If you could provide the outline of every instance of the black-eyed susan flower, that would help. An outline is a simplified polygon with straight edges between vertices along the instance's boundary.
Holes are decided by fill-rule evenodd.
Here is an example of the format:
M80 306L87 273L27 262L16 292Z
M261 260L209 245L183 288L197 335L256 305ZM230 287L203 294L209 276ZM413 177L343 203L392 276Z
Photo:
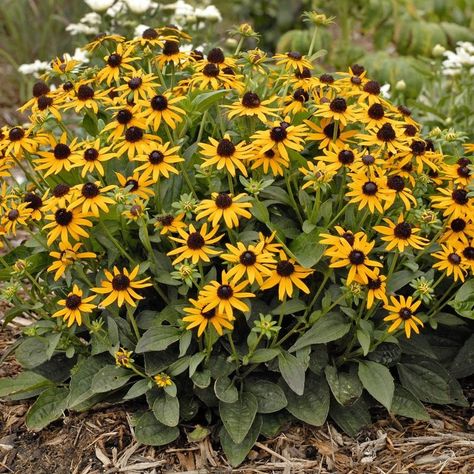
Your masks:
M468 185L474 181L474 172L472 171L472 167L471 158L463 157L458 159L456 163L452 165L444 164L442 168L442 173L447 177L452 180L453 183L463 187Z
M121 272L115 265L112 273L107 270L104 271L106 279L102 281L100 287L92 288L92 291L99 294L108 295L105 299L100 302L100 306L106 307L112 304L116 301L119 307L126 303L133 307L136 307L136 301L144 298L136 292L136 290L152 286L149 282L150 276L141 280L135 280L140 270L138 265L130 272L124 267Z
M199 299L204 305L203 309L206 311L216 308L219 313L223 314L230 320L235 319L234 314L234 309L246 312L250 310L249 306L241 300L248 298L255 297L254 293L242 291L249 285L247 279L237 284L236 279L230 279L226 272L222 272L220 282L215 280L204 286L199 293Z
M121 104L109 108L114 112L113 120L106 124L101 133L107 133L109 142L120 139L124 135L128 128L136 127L144 131L147 127L146 115L140 104L129 105L120 103Z
M198 143L201 149L200 153L205 157L206 157L200 167L216 166L218 170L226 169L229 172L231 176L236 176L236 168L245 176L247 176L247 170L244 162L252 157L252 146L242 142L235 144L231 141L230 136L227 134L219 141L211 137L209 137L210 144L202 143Z
M250 137L253 141L253 146L263 152L271 149L276 148L280 154L284 159L289 160L288 149L291 149L298 152L304 150L304 141L307 133L307 129L305 125L291 125L288 121L274 122L272 128L258 131Z
M110 34L100 33L91 41L84 47L88 51L93 51L106 43L109 43L113 45L125 41L125 37L115 34Z
M163 372L161 372L153 377L154 380L156 385L160 388L165 388L173 385L173 383L170 376L167 374Z
M227 272L227 276L238 281L245 277L251 285L255 281L261 286L263 283L263 277L269 277L272 273L271 266L276 263L273 254L264 251L264 242L262 240L256 244L252 244L245 246L242 242L238 242L235 246L227 242L226 246L229 252L219 255L223 260L231 264Z
M209 325L212 325L220 337L223 333L223 328L232 330L233 326L230 319L216 307L206 310L205 307L206 303L199 299L198 300L190 299L192 306L183 308L183 310L187 315L181 319L187 324L186 329L190 330L197 327L198 329L197 335L200 337Z
M83 252L80 250L83 245L82 243L76 243L73 245L70 243L61 241L59 244L59 251L53 251L48 254L55 260L47 269L48 272L55 272L54 281L58 280L62 277L69 266L82 259L89 259L98 257L94 252Z
M141 217L146 215L147 207L145 203L139 198L134 198L129 204L128 208L121 214L126 217L130 221L138 221Z
M436 188L440 195L435 195L431 198L433 208L443 210L443 216L448 217L448 215L451 219L462 218L468 218L473 215L474 211L473 199L469 197L467 189L460 187L454 189L451 187L450 189Z
M59 183L51 189L51 196L47 190L43 199L45 203L43 211L49 211L54 210L58 208L65 208L76 198L77 192L77 188L64 183Z
M430 254L438 261L432 266L440 271L445 271L447 276L453 275L454 281L460 280L464 282L467 267L461 250L460 252L457 245L455 248L452 244L441 244L441 251Z
M52 317L60 317L67 321L67 326L69 327L76 323L80 326L82 323L82 319L83 313L91 313L96 306L97 305L90 303L96 298L96 294L83 299L83 291L75 284L71 292L69 292L66 298L58 301L59 305L64 307L53 314Z
M265 124L270 116L277 116L278 109L269 107L277 98L277 96L271 97L265 100L261 100L259 96L254 92L249 91L244 93L240 100L229 105L223 106L230 110L228 113L228 118L231 119L237 116L242 117L256 117Z
M114 355L116 366L119 367L131 368L134 361L132 358L133 351L128 351L123 348L121 348L115 352Z
M161 142L160 137L145 132L145 130L136 126L128 127L120 139L116 141L114 149L118 156L119 157L126 153L130 161L137 155L144 155L150 153L157 142Z
M384 207L385 210L389 209L394 203L397 197L399 197L403 203L406 210L410 210L412 206L417 207L417 201L412 192L411 189L406 186L405 180L402 175L396 174L392 174L386 178L386 186L389 191L385 196L385 200Z
M89 142L83 142L78 145L80 150L71 157L72 166L73 168L78 167L81 169L81 177L85 177L87 173L92 173L96 170L102 176L104 176L104 170L103 163L104 163L116 157L115 153L111 152L111 147L102 147L98 137L95 141Z
M155 91L158 86L157 77L150 73L148 74L141 70L136 70L128 77L123 79L126 83L116 88L116 91L121 95L123 99L131 98L130 102L136 102L140 99L147 100L155 95Z
M406 297L402 296L394 297L396 296L390 296L391 304L387 304L383 307L391 313L383 319L387 321L392 322L388 330L389 333L393 332L400 327L404 328L405 333L407 338L410 338L412 329L416 334L420 334L418 326L424 327L423 322L414 314L422 302L419 300L414 302L411 296Z
M446 242L454 244L458 242L467 243L469 239L474 238L474 223L470 219L464 218L457 218L455 219L450 219L446 227L445 231L440 238L440 242Z
M100 214L100 210L105 213L109 213L109 205L116 204L113 198L107 196L106 193L114 189L117 186L113 185L105 186L101 187L100 182L96 182L90 182L77 185L78 193L78 197L70 205L70 210L79 206L84 214L91 214L98 218Z
M137 155L132 161L144 162L134 170L136 173L141 172L144 177L150 177L155 183L161 175L169 179L170 173L179 174L178 170L173 165L184 161L185 160L176 154L180 147L170 147L171 143L167 142L168 143L161 144L157 143L150 152L145 155Z
M73 160L78 154L79 145L75 137L69 144L66 132L64 132L58 141L54 136L49 136L50 151L38 151L36 152L41 158L34 160L36 164L35 169L44 172L43 176L47 177L52 174L58 174L63 170L70 171L73 165Z
M118 43L116 50L107 56L103 57L106 65L97 73L96 78L98 83L105 82L109 87L112 81L118 83L121 76L125 71L131 72L135 72L135 68L132 63L139 58L132 56L134 50L134 46L126 46L122 43Z
M143 47L154 47L156 46L163 47L164 41L168 38L161 35L156 28L146 28L139 37L133 39L129 43L139 45Z
M371 105L363 105L359 112L359 117L364 126L366 130L370 130L374 129L379 128L385 123L394 123L395 121L388 116L387 111L383 105L378 102L376 102Z
M165 42L162 48L162 52L154 58L158 67L163 68L167 63L172 63L176 66L183 65L188 61L190 56L187 53L180 51L179 45L179 41L172 39L165 41Z
M261 290L269 289L278 285L278 292L279 300L283 301L288 295L289 299L293 296L294 286L296 287L305 293L311 293L308 287L303 280L314 272L312 269L305 268L297 264L295 260L287 257L281 249L279 252L279 262L270 266L272 271L271 274L260 287Z
M55 240L59 238L61 242L68 243L71 236L75 241L79 241L83 237L88 237L89 233L83 227L93 227L92 222L87 219L88 215L82 212L77 208L72 208L69 206L66 208L58 208L53 214L49 214L44 217L48 221L52 221L44 226L43 229L51 229L48 233L47 245L50 246Z
M177 124L183 121L183 119L186 111L175 105L186 98L178 96L173 97L171 92L163 92L162 94L154 95L150 100L145 103L143 102L138 102L144 107L148 107L145 109L147 124L147 126L151 126L154 131L158 130L162 122L165 122L170 128L174 130Z
M405 221L402 213L397 219L397 223L392 222L392 220L388 218L383 219L387 226L374 226L373 229L383 235L382 240L388 242L386 246L387 252L397 247L399 252L403 252L407 247L411 247L415 249L422 249L429 241L428 239L415 235L422 230Z
M409 149L401 128L394 124L386 122L378 128L372 130L368 130L366 134L358 134L359 144L365 146L369 147L371 146L378 147L374 152L378 154L385 151L395 154L404 151L408 151Z
M315 116L330 119L339 123L344 127L348 124L356 122L358 118L354 105L349 105L344 97L337 97L330 101L322 103L318 106L317 110L314 114Z
M218 225L208 232L207 231L207 222L200 228L198 232L192 223L187 231L181 228L177 228L177 231L180 237L170 237L173 241L178 242L181 246L167 253L168 256L179 255L173 260L172 264L174 265L188 258L194 265L200 261L210 262L210 256L218 255L221 252L210 247L222 238L223 234L219 236L215 237L215 235L219 230Z
M27 208L31 210L31 218L35 220L39 220L42 218L43 198L38 194L34 192L28 192L24 195L23 200L27 204ZM1 201L0 203L0 209L1 207Z
M220 67L216 64L212 63L206 63L203 68L192 75L189 81L189 87L192 88L205 89L210 88L214 90L225 89L234 89L238 91L242 91L244 87L242 82L240 80L241 76L235 74L231 68L227 67Z
M74 99L64 105L64 110L73 109L77 113L85 109L90 109L96 114L99 112L99 104L103 103L107 98L108 91L102 90L96 90L91 86L90 82L83 82L75 85L75 95Z
M12 155L18 158L22 158L24 150L28 153L34 153L41 142L38 136L34 138L31 137L32 133L32 129L26 129L22 127L16 126L8 130L9 131L5 134L6 138L2 146L2 149L5 156Z
M164 235L168 233L177 233L179 228L184 229L188 226L183 220L185 213L178 213L177 215L169 214L170 213L157 216L155 225L155 229L160 230L160 235Z
M361 236L356 234L351 245L345 238L339 240L338 252L330 255L332 258L329 266L333 268L350 267L347 279L348 285L354 281L358 283L367 285L370 278L375 279L376 275L374 268L383 266L382 263L370 259L369 256L376 242L368 242L366 234Z
M388 299L386 293L386 276L381 274L379 267L374 269L375 278L369 278L367 286L367 309L369 309L373 306L374 300L381 300L384 304L388 304Z
M381 88L380 84L376 81L372 80L368 80L363 83L362 88L358 89L353 89L350 95L354 95L358 97L358 103L367 103L368 105L372 105L376 103L380 103L385 104L386 102L381 95Z
M1 218L0 223L3 228L5 233L16 235L16 231L18 226L26 226L27 222L30 218L32 213L32 209L28 208L28 203L18 203L14 201L10 201L6 210Z
M382 177L372 176L369 177L363 172L349 174L352 180L347 186L351 189L346 195L350 198L350 203L358 204L358 211L367 207L373 215L376 209L380 214L384 214L383 203L390 191L387 189L386 182Z
M283 115L294 115L302 112L307 111L307 104L310 99L309 93L302 88L297 88L293 93L286 97L283 101Z
M250 220L251 214L247 209L252 207L251 203L244 201L248 196L244 193L233 196L227 193L212 193L212 199L206 199L201 201L201 202L196 208L197 215L196 220L207 218L213 227L217 226L223 219L228 228L239 227L239 216Z
M298 169L302 174L304 176L303 181L305 181L301 189L313 188L314 189L318 189L326 184L331 182L336 174L337 174L337 170L329 165L322 161L318 161L316 164L312 162L308 161L304 167Z
M347 146L340 148L334 145L333 147L324 149L322 155L315 157L315 160L321 160L328 164L329 167L338 170L342 168L347 168L351 171L354 171L361 167L361 157L362 153L356 149Z
M59 109L60 103L53 94L46 94L39 96L31 109L31 122L34 123L43 122L47 117L49 113L58 121L62 120L61 114Z
M355 235L351 230L346 230L340 226L335 226L335 228L337 235L322 233L319 235L320 239L320 243L329 246L329 248L325 250L324 255L333 257L337 257L339 254L339 248L341 244L342 240L347 241L350 246L354 245L356 237L359 239L363 238L365 234L362 232L357 232Z
M256 156L252 159L252 163L251 170L262 168L264 173L267 174L270 170L273 176L284 176L284 169L288 169L290 165L290 161L282 156L281 155L277 147L263 151L257 150Z
M150 196L154 196L154 191L150 187L156 182L147 176L142 175L136 172L134 172L132 176L127 177L117 172L116 173L117 178L121 187L126 189L130 193L138 196L145 200L148 200Z
M285 70L299 70L301 73L305 68L310 69L314 68L313 67L310 61L303 56L300 52L296 51L291 51L286 53L280 54L274 54L273 58L276 62L276 66L283 65Z
M326 118L321 120L319 124L317 124L309 120L305 120L304 123L309 127L310 131L306 136L307 141L314 141L318 143L318 148L322 149L336 146L341 149L348 145L352 141L353 137L357 134L357 130L344 130L344 127L340 124L338 124L337 129L335 124L330 118Z

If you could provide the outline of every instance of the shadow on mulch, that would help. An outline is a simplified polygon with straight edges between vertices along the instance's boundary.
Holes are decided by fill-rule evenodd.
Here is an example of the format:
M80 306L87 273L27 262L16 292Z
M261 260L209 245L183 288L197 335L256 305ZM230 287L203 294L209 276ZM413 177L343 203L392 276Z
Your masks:
M415 422L401 417L381 418L387 415L380 411L378 420L353 439L340 432L336 427L329 423L320 428L295 424L273 439L261 439L250 453L247 461L237 469L232 469L211 436L200 442L187 442L186 433L194 427L185 427L180 438L171 445L161 448L144 446L134 441L130 414L142 407L134 403L112 407L108 406L81 414L71 413L38 433L29 432L24 425L25 415L31 401L23 403L0 403L0 474L108 474L117 473L140 474L182 473L193 474L220 473L272 473L297 474L301 473L386 474L474 474L474 414L472 410L447 407L440 408L428 407L431 420L427 422ZM12 375L19 370L14 358L8 358L0 369L0 377ZM13 340L13 333L8 329L0 333L0 348L4 349ZM465 391L472 405L474 401L474 380L465 380Z

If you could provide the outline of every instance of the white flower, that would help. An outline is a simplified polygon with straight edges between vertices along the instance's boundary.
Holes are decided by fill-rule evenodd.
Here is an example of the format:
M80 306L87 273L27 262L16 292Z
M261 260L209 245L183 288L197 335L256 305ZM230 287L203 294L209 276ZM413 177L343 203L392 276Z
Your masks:
M391 95L389 91L390 91L390 84L387 83L380 87L380 89L382 97L387 98L385 99L390 99Z
M36 59L33 63L26 63L19 66L18 71L23 74L26 75L34 74L36 78L37 76L38 78L38 73L46 71L50 69L50 64L47 62Z
M81 34L89 35L94 34L98 34L99 32L98 28L95 26L91 26L81 23L79 23L75 24L73 23L66 26L66 31L67 31L73 36Z
M95 25L100 25L101 23L101 15L95 12L90 12L86 14L81 18L80 23L82 23L87 24L92 26Z
M119 14L125 11L126 7L125 3L123 1L119 0L114 4L114 5L107 10L105 14L110 17L113 18L117 16Z
M115 0L84 0L87 5L93 10L97 12L104 12L114 4Z
M136 14L142 14L146 12L150 9L152 5L152 1L150 0L124 0L130 11L131 11Z
M199 8L196 8L196 16L201 19L205 19L206 20L219 22L222 21L222 17L220 11L213 5L209 5L203 9Z

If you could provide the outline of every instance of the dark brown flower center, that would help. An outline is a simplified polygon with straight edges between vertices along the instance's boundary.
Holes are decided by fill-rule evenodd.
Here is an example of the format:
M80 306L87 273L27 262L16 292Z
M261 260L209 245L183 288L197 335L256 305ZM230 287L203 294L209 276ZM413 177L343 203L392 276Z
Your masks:
M69 92L69 91L73 90L74 86L72 82L68 81L62 85L62 87L65 92Z
M39 81L34 84L32 89L33 95L34 97L38 98L41 96L50 92L50 89L48 85L43 81Z
M137 180L131 178L127 180L124 186L125 188L130 187L130 191L132 192L137 190L139 186L139 184Z
M120 124L124 125L128 123L132 120L133 116L132 112L130 110L126 109L122 109L118 111L116 115L116 119Z
M135 217L140 215L142 211L142 207L140 205L136 204L132 206L131 206L130 210L130 214Z
M362 191L365 195L370 196L372 196L376 194L378 190L378 188L377 184L371 181L367 181L369 182L364 183L362 187Z
M447 258L449 262L453 265L460 265L461 261L461 257L456 253L452 252L454 253L450 253Z
M239 260L242 265L247 266L251 266L255 264L257 259L256 254L252 251L245 251L240 255Z
M234 154L236 149L234 144L229 140L225 138L218 143L217 150L216 150L218 155L222 157L230 157Z
M217 290L217 296L221 299L227 300L231 298L233 295L233 290L231 286L226 284L222 285L220 285Z
M71 155L71 151L69 147L65 144L59 143L54 147L53 153L55 158L59 160L66 159Z
M377 138L381 141L385 142L389 142L395 139L396 138L396 134L391 124L387 123L384 123L377 133Z
M341 97L336 97L335 99L331 101L330 106L330 110L335 113L344 113L347 109L347 104L345 99Z
M215 317L215 308L212 309L207 311L205 311L201 312L201 316L208 320L209 320Z
M364 165L369 166L373 165L375 162L375 157L369 154L362 156L362 161Z
M277 264L276 269L277 274L282 277L288 277L294 273L295 272L295 268L293 264L288 260L282 260Z
M298 61L302 59L303 57L303 56L300 52L296 51L292 51L287 53L288 58Z
M335 125L334 123L330 123L324 127L323 132L326 137L332 140L334 135ZM340 135L340 131L338 126L336 134L336 139L338 139Z
M215 200L215 202L216 206L220 209L226 209L232 206L233 201L231 196L229 194L225 193L219 193Z
M465 229L467 224L465 220L461 218L456 218L455 220L454 218L450 225L452 231L457 232L461 232Z
M143 138L144 132L141 128L135 126L131 126L133 127L128 128L125 133L125 137L126 141L133 143L139 141Z
M420 140L413 140L410 146L411 149L413 154L419 156L417 155L421 155L425 153L426 147L425 142L424 142Z
M474 247L470 246L467 246L469 247L464 248L463 252L462 252L464 257L469 260L474 260Z
M466 190L462 189L456 189L456 190L452 192L452 198L455 203L461 205L465 205L468 203L469 199L467 195L468 194Z
M391 189L396 191L397 192L402 192L405 187L405 183L403 177L402 177L398 175L392 175L387 178L387 186Z
M286 127L278 126L277 127L273 127L270 131L270 138L275 142L280 142L284 141L287 137L287 132L285 128Z
M295 77L298 79L307 79L312 77L312 73L311 72L307 67L302 67L304 68L300 71L299 69L295 71Z
M93 148L89 148L85 150L83 155L85 160L85 161L92 162L98 159L99 154L98 150L97 150Z
M463 167L467 166L471 163L470 159L466 157L463 157L457 160L457 164L461 167Z
M156 165L161 164L164 160L165 155L160 151L158 150L154 150L148 155L148 159L149 161L152 165Z
M357 76L352 76L350 80L352 84L356 85L360 85L362 82L361 78Z
M412 233L412 228L410 224L405 222L402 222L397 224L394 228L394 236L399 239L406 240L406 239L411 238L410 237Z
M208 53L207 58L208 62L216 64L220 64L224 62L225 61L225 57L223 52L222 49L218 48L212 48Z
M80 307L81 303L82 303L82 299L79 295L73 294L67 297L65 302L65 306L69 309L71 310L75 310Z
M60 198L64 196L70 191L70 187L68 185L64 184L60 184L56 185L52 192L55 198Z
M259 97L256 93L250 92L246 92L243 96L241 102L244 107L249 108L257 108L259 107L261 102Z
M324 73L319 77L320 81L321 82L325 84L331 84L335 82L334 77L330 74Z
M410 109L407 107L403 105L399 105L401 106L398 106L398 110L400 113L402 115L406 117L412 116L411 115L412 113Z
M38 98L37 103L38 108L40 111L44 111L45 110L53 104L53 100L52 98L45 95L43 95Z
M351 246L354 244L355 238L353 233L351 232L344 232L341 237L345 239Z
M203 236L198 232L193 232L188 236L187 241L187 246L192 250L197 250L202 248L205 244L205 240Z
M72 222L73 218L73 214L72 212L67 210L68 209L61 208L63 209L58 209L55 213L55 220L58 225L63 226L67 226Z
M413 125L412 124L408 124L404 126L404 134L409 137L415 137L418 131L417 128Z
M398 314L402 320L406 320L410 319L412 315L412 312L409 308L405 307L400 309Z
M191 58L195 60L196 61L201 61L204 59L204 55L202 51L197 50L193 50L191 53Z
M130 281L129 277L128 277L122 273L118 273L120 274L114 276L111 283L114 290L117 291L124 291L128 289L130 285Z
M168 101L166 97L162 95L156 95L151 99L150 103L153 110L158 111L163 111L167 109L168 105Z
M174 216L169 214L170 215L160 216L158 219L158 220L163 226L168 227L166 226L171 226L174 220Z
M339 152L338 157L339 162L343 164L344 165L348 165L353 163L354 161L354 153L350 150L343 150Z
M468 167L466 166L461 166L457 168L457 173L459 177L464 178L469 178L470 176L470 171Z
M158 34L156 30L152 28L148 28L143 31L142 36L143 39L152 40L158 38L159 35Z
M356 250L352 250L349 254L348 258L349 258L350 263L354 265L362 265L366 259L365 255L362 251Z
M119 67L122 61L122 56L116 53L110 54L107 60L107 64L111 67L114 68Z
M369 81L364 85L363 89L365 93L366 92L370 94L376 95L380 94L380 84L376 81Z
M25 136L25 132L22 128L18 127L13 127L9 132L9 140L13 142L15 141L19 141Z
M215 64L211 63L207 63L204 67L203 70L203 74L208 77L217 77L219 74L219 67Z
M100 194L100 190L96 184L92 183L85 183L82 188L81 192L82 196L83 196L88 199L92 199L96 197Z
M128 85L131 90L135 90L139 88L142 84L143 82L141 78L139 77L133 77L133 78L129 80Z
M36 210L40 209L43 204L42 199L41 197L36 194L32 192L30 192L25 194L24 198L24 202L28 203L26 207L30 209Z
M18 219L20 215L19 211L17 209L13 209L8 212L7 216L10 221L14 221Z
M365 70L364 66L357 64L355 64L351 66L351 70L354 75L359 76L365 71Z
M77 96L78 100L82 101L86 101L93 98L94 96L94 90L90 87L87 85L82 85L78 87Z
M375 103L368 108L368 114L371 119L378 120L382 119L385 115L383 106L381 104Z
M272 149L268 149L270 150L267 150L263 153L266 158L270 158L271 159L275 157L275 153Z
M178 42L174 41L165 41L163 48L163 55L167 56L171 56L179 53L179 46Z
M309 100L309 95L304 89L300 88L297 88L293 94L293 98L298 101L303 103Z
M410 173L413 171L413 164L410 162L404 165L403 165L401 169L405 172Z
M382 284L382 280L380 278L374 279L369 278L367 287L368 285L369 290L376 290L380 288Z

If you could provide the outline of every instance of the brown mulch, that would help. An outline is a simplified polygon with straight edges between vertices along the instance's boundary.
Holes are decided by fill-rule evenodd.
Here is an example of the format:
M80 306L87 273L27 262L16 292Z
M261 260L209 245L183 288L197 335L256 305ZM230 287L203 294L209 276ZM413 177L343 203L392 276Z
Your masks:
M85 413L67 413L65 417L38 433L28 431L23 423L31 400L21 403L0 403L0 474L14 473L29 474L104 474L120 473L137 474L185 473L190 474L223 473L270 473L297 474L301 473L386 474L474 474L474 414L472 410L447 407L439 408L428 407L431 418L430 422L415 422L401 417L380 419L353 439L340 432L338 428L329 423L320 428L303 425L292 426L273 439L260 439L249 455L248 460L237 469L231 468L212 436L200 442L188 442L185 431L191 431L194 427L187 427L178 440L169 446L158 448L141 445L134 440L130 414L138 408L131 404L99 409ZM13 327L0 332L0 354L13 341L19 330ZM20 368L11 356L0 368L0 377L12 375ZM474 399L474 383L467 382L466 393L472 403Z

